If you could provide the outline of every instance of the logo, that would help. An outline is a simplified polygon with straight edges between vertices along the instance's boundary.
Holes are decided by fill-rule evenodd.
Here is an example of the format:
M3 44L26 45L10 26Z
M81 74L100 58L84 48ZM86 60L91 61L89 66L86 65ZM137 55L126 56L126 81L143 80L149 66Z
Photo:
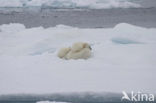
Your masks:
M155 98L154 95L154 94L145 93L139 92L136 93L132 91L132 92L128 94L124 91L122 91L123 97L122 95L121 101L146 101L153 102Z

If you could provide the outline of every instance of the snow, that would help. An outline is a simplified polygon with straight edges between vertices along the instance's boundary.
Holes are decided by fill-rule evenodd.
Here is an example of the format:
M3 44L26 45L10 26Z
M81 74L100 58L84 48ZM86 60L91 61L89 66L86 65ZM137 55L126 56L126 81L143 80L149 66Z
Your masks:
M31 28L27 28L22 24L5 24L0 26L0 94L25 93L41 93L76 92L86 92L84 91L99 92L105 91L112 92L117 92L121 93L123 90L128 92L135 91L147 92L154 93L156 90L156 74L155 76L156 68L156 28L151 28L149 29L128 24L122 23L117 25L113 28L99 28L87 29L67 26L63 25L59 25L55 27L46 28L40 27ZM74 43L79 41L86 42L90 43L92 50L92 57L87 60L62 60L57 57L57 51L61 48L70 46Z
M33 6L38 7L46 7L63 8L90 8L95 9L112 8L127 8L140 7L140 5L133 2L135 1L131 0L0 0L0 7L35 7Z

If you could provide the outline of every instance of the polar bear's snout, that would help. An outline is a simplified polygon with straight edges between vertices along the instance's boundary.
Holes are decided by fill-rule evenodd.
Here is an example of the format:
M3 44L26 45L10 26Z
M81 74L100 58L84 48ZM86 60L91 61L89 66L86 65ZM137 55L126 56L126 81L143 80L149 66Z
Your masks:
M69 60L70 59L89 59L87 58L91 57L91 52L92 48L91 47L88 43L78 42L76 44L75 42L72 46L72 47L65 48L61 48L58 53L58 57L60 58Z
M91 46L89 46L89 49L92 50Z

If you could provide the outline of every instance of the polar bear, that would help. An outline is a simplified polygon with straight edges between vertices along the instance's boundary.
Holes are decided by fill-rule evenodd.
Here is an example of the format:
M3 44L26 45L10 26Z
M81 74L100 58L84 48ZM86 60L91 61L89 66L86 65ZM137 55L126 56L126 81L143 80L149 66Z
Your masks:
M70 47L66 48L61 48L58 53L58 57L60 58L64 58L69 52L71 49Z
M58 57L69 60L70 59L88 59L91 55L91 48L89 44L88 43L78 42L76 43L74 43L70 49L70 47L66 48L59 49L61 50L58 52Z

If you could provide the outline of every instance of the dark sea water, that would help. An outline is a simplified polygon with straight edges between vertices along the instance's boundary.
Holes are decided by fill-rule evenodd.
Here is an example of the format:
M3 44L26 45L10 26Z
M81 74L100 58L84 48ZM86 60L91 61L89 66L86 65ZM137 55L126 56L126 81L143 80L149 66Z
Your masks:
M34 95L30 94L26 95L21 94L19 95L4 95L0 96L0 103L36 103L38 101L58 101L74 103L111 103L115 102L117 103L121 103L121 99L120 101L121 94L107 93L69 93L67 94L52 94L38 95Z
M144 101L140 102L131 102L126 100L122 101L121 99L123 95L119 93L107 93L109 92L101 93L92 93L86 92L88 93L73 93L63 94L65 93L59 94L41 94L43 95L27 94L5 95L1 95L0 98L0 103L35 103L39 101L51 101L51 102L54 103L56 103L52 101L60 102L61 100L61 102L74 103L156 103L154 102L148 102ZM130 95L129 93L128 95ZM46 103L48 102L44 102Z
M61 24L66 25L83 28L98 28L109 27L113 27L119 23L127 23L135 25L149 28L153 28L156 27L156 8L136 8L120 9L122 8L114 9L102 9L98 10L94 9L56 9L46 8L42 9L36 8L27 9L17 8L9 8L6 10L5 10L1 8L0 11L0 25L4 24L15 23L20 23L24 24L27 28L34 27L42 26L45 27L52 27Z

